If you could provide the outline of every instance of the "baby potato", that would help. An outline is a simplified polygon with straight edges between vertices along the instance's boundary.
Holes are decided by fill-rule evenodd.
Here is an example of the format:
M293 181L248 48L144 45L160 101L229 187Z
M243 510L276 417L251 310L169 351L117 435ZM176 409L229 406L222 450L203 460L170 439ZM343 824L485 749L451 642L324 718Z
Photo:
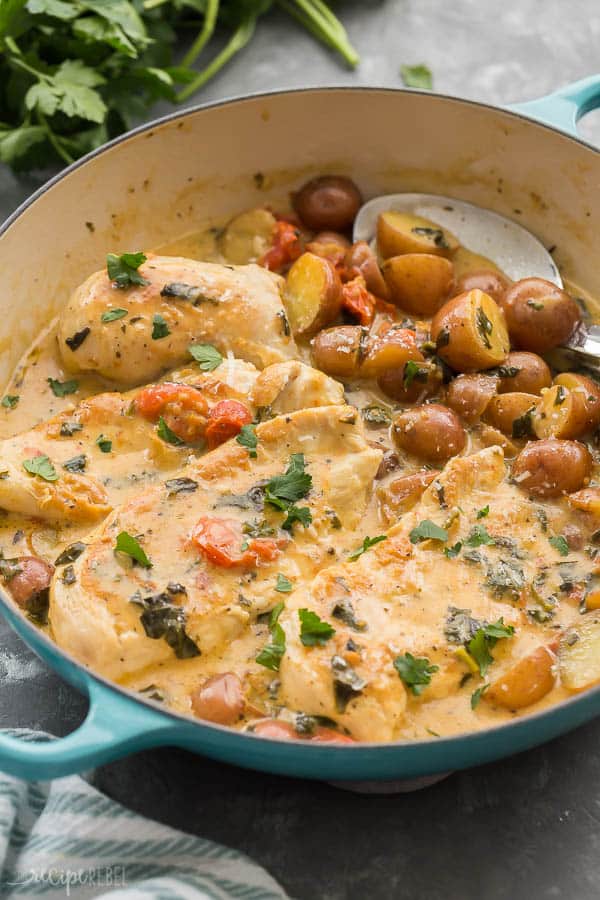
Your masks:
M449 258L459 245L457 238L451 233L428 219L408 213L390 210L379 215L377 226L377 248L381 257L385 259L407 253L427 253Z
M304 184L300 190L292 195L292 205L303 224L314 231L330 231L343 232L350 229L362 203L362 196L353 181L347 177L330 175L317 177Z
M403 370L405 365L409 361L424 362L424 357L417 347L415 332L411 330L402 328L391 328L379 337L371 338L367 344L366 352L360 366L360 376L368 378L377 377L389 370Z
M440 366L430 361L426 360L422 362L415 362L411 365L407 364L402 368L389 369L379 376L377 383L385 395L393 399L405 403L421 403L427 398L435 395L440 388L443 380L443 374Z
M457 293L463 293L475 289L480 290L492 297L496 302L500 301L511 282L502 272L491 269L481 269L463 274L459 279L457 283Z
M414 506L425 490L440 473L436 470L425 470L410 475L397 478L388 483L377 488L377 495L381 511L388 525L392 524L402 515Z
M526 278L514 283L505 293L500 302L504 312L511 341L516 348L540 353L544 353L566 342L581 322L581 311L576 301L563 290L552 283L540 278Z
M229 672L210 677L198 688L191 695L191 704L193 712L198 718L224 725L232 725L240 719L244 709L244 699L242 687L239 677L234 673Z
M552 377L549 367L541 357L533 353L516 351L509 353L505 361L498 369L499 384L498 393L519 392L539 395L543 389L549 387L552 383Z
M512 710L521 709L539 701L553 689L556 679L555 671L557 660L555 655L547 646L540 646L535 651L521 659L502 676L492 683L489 689L484 693L483 698L491 704Z
M520 392L510 392L493 397L485 409L484 420L505 434L514 438L523 437L529 430L523 423L527 414L535 415L535 409L540 401L537 396Z
M596 516L600 516L600 487L588 487L574 493L570 494L567 499L570 505L575 508L582 510Z
M454 276L452 263L446 258L428 253L408 253L388 258L383 265L383 276L388 287L390 300L395 304L411 314L426 316L433 316L451 293L454 285Z
M367 290L386 301L389 299L389 289L384 279L376 257L367 242L361 241L355 243L347 250L345 258L345 266L350 278L360 275L364 278Z
M242 213L231 220L219 240L219 248L224 257L233 264L242 265L256 261L266 253L272 245L277 223L273 214L265 208L256 208Z
M533 495L541 497L555 497L565 493L572 493L581 489L590 478L593 462L591 455L585 446L575 441L548 439L528 443L513 463L512 474L513 480L524 490Z
M294 335L311 335L335 319L341 309L342 291L341 282L337 273L329 261L322 257L309 252L301 255L292 265L287 275L285 290L285 306Z
M311 241L306 244L306 250L328 260L336 267L342 264L345 258L347 250L350 246L349 240L343 235L337 232L323 231L316 235Z
M533 427L536 435L540 438L561 438L569 439L576 438L595 429L600 423L600 388L590 379L584 376L571 373L563 373L555 379L554 386L542 392L542 399L533 419Z
M315 367L329 375L342 378L351 378L357 376L360 362L368 339L368 330L359 326L336 326L319 332L311 341L312 356Z
M445 403L467 423L471 424L479 420L489 403L496 394L498 383L498 378L492 375L478 374L463 374L452 380L446 390Z
M392 435L398 447L408 453L431 462L443 462L462 451L466 442L466 433L456 414L451 410L439 404L426 404L403 411L393 418Z
M570 690L580 692L600 682L600 617L597 613L591 612L583 615L578 623L568 628L561 639L558 652L559 668L560 677L563 685Z
M479 290L475 289L466 293L461 294L445 303L436 314L431 324L431 337L436 343L438 355L453 369L460 372L483 370L497 366L505 360L509 350L509 340L503 314L499 307L490 296Z

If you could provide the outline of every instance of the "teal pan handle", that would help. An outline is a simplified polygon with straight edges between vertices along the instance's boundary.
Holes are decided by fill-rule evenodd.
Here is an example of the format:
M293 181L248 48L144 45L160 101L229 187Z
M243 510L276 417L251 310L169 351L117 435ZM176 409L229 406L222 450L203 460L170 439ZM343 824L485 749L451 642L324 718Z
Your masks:
M594 75L566 86L542 98L510 106L510 110L527 116L549 125L560 129L574 136L578 136L577 123L585 114L600 106L600 75Z

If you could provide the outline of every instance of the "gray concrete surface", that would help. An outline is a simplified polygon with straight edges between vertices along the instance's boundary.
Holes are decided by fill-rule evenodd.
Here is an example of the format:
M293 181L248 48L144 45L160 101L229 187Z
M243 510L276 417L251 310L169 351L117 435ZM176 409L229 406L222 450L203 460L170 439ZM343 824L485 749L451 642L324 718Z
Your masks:
M395 797L368 797L346 793L328 786L260 775L220 765L177 750L150 751L100 769L95 776L98 786L121 803L169 824L240 849L267 867L294 897L304 900L353 900L395 898L410 900L562 900L596 900L600 893L600 721L541 748L489 766L456 775L427 791ZM261 22L254 43L198 98L209 100L257 90L309 84L375 84L398 86L400 64L429 63L439 91L501 104L532 98L600 69L600 8L596 0L504 0L454 0L450 5L432 0L355 0L337 5L363 60L357 73L346 72L332 57L278 13ZM0 622L0 725L39 727L60 735L72 729L85 713L85 702L33 657L6 625ZM43 180L35 177L17 178L0 169L0 219L8 214ZM581 124L585 138L600 144L600 115L591 115Z

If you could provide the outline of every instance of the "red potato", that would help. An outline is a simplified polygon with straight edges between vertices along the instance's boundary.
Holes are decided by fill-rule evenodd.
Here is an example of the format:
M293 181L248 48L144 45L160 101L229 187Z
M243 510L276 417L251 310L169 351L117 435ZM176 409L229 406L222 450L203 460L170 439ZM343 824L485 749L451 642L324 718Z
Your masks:
M440 389L443 379L443 374L440 366L426 360L422 362L417 362L415 366L404 365L404 367L389 369L379 376L377 383L384 394L393 399L405 403L421 403L426 399L435 395Z
M50 585L54 567L35 556L24 556L17 559L17 573L8 580L5 585L15 602L22 608L26 608L33 597L47 591Z
M263 719L252 726L252 732L257 736L287 741L294 740L307 740L314 743L328 743L351 744L356 743L352 738L337 731L318 725L308 737L301 736L290 723L274 719Z
M515 438L521 437L529 430L524 420L525 416L534 417L537 405L540 401L537 396L519 392L512 392L495 396L491 399L484 412L484 420L505 434Z
M498 303L512 282L502 272L489 269L482 269L475 271L467 272L459 278L456 289L457 294L477 289L489 295Z
M436 343L438 355L453 369L460 372L483 370L500 365L505 359L510 348L504 317L499 307L490 296L476 289L465 293L461 294L445 303L436 314L431 324L431 337Z
M454 273L452 263L444 257L427 253L407 253L386 259L383 265L383 276L387 285L390 299L393 303L410 314L428 317L434 315L453 291L454 285Z
M228 672L214 676L206 680L191 696L191 703L193 712L198 718L224 725L233 725L241 718L245 705L241 681L236 674Z
M391 328L379 337L372 338L368 341L366 352L360 366L360 376L368 378L378 377L389 370L403 370L407 362L412 361L421 363L425 359L417 347L415 332L409 329L399 328Z
M550 439L529 442L513 463L512 476L516 484L526 492L538 497L555 497L580 490L590 478L594 461L586 447L575 441Z
M466 441L466 433L456 414L451 410L439 404L427 404L400 412L393 420L392 432L394 440L399 448L410 454L432 462L443 462L463 451Z
M328 260L312 253L304 253L293 264L287 274L285 292L285 305L292 330L295 335L311 335L330 323L339 313L342 300L342 286L337 272Z
M527 278L516 282L506 291L500 303L504 313L511 341L516 348L537 353L544 353L566 342L581 322L581 311L576 301L563 290L550 282L540 278Z
M541 357L534 353L514 351L508 354L502 365L498 367L497 373L499 380L498 393L519 392L539 395L543 389L549 387L552 383L552 376L549 367Z
M345 266L349 279L361 274L364 279L367 290L376 296L385 300L389 300L389 290L384 279L376 257L368 244L364 241L360 241L353 244L347 251L345 257Z
M304 225L314 231L330 230L343 232L350 229L362 203L361 193L352 180L346 177L329 175L317 177L304 184L299 191L292 195L292 202L294 209Z
M570 439L577 438L596 429L600 423L600 388L595 382L584 376L571 373L563 373L555 379L554 386L543 391L541 401L533 419L533 427L536 435L540 438L553 438Z
M494 376L482 374L468 374L460 375L451 381L446 390L445 403L467 423L471 424L479 420L490 402L497 392L498 378Z
M452 233L428 219L408 213L391 210L380 214L377 224L377 246L380 256L385 259L407 253L426 253L446 257L450 257L459 246L459 242Z
M557 657L548 646L540 646L532 653L521 659L502 676L492 683L490 687L483 696L486 701L494 705L513 710L522 709L539 701L552 690L556 682L556 673Z
M357 377L361 360L366 350L366 346L369 339L368 329L358 326L336 326L319 332L311 342L312 355L314 366L329 375L341 378L350 378Z

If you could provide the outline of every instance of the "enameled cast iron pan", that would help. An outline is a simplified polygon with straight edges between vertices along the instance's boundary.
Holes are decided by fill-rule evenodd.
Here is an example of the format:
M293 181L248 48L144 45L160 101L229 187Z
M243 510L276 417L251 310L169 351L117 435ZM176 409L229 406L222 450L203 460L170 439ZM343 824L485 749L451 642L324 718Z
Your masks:
M600 297L600 152L576 138L576 119L600 104L600 79L598 75L510 111L433 94L372 88L312 89L255 96L184 111L140 128L78 162L42 188L0 228L0 314L4 328L0 340L0 379L4 384L22 352L65 301L71 290L101 263L108 251L152 247L198 227L210 216L223 217L284 194L311 175L332 172L352 175L367 196L394 191L430 191L477 203L519 221L555 250L555 261L571 281ZM80 771L137 750L159 745L175 745L235 764L264 771L320 779L381 781L413 778L476 765L540 744L600 714L600 686L540 713L478 733L414 743L344 746L272 741L171 713L87 671L30 624L5 592L0 590L1 610L26 643L60 675L89 698L89 712L83 724L65 738L31 744L0 734L0 769L25 778L48 778Z

